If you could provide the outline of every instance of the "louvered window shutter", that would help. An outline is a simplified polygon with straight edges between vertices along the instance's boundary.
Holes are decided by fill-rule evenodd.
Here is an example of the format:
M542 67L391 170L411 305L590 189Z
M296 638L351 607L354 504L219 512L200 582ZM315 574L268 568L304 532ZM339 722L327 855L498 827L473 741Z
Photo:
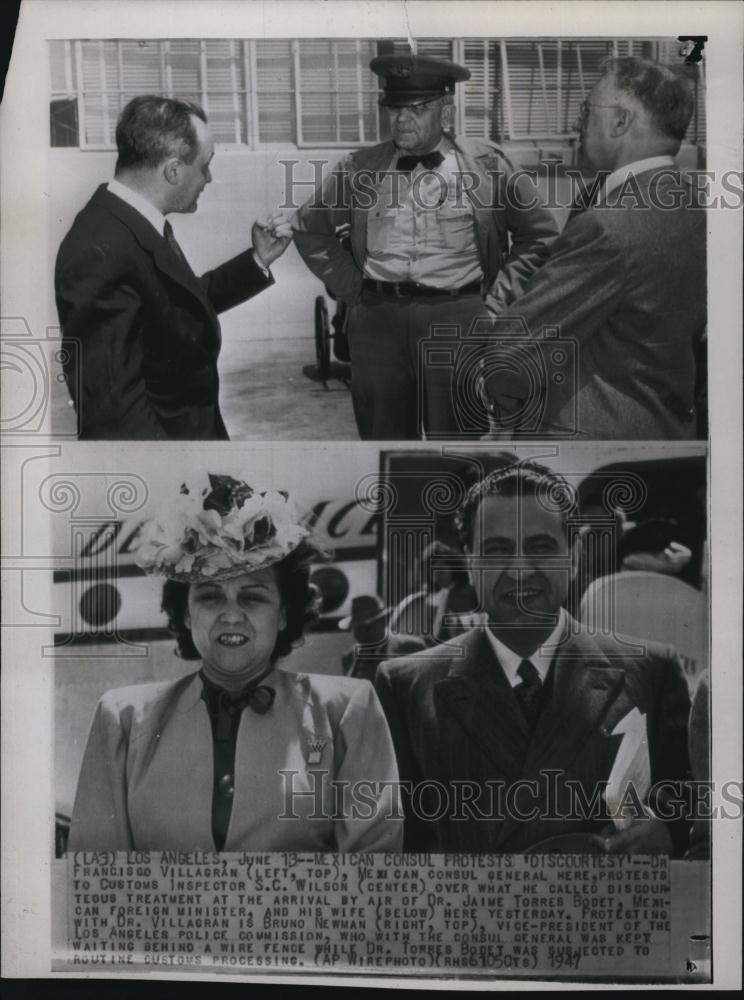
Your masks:
M352 146L379 140L377 105L378 89L377 78L369 69L369 63L375 54L374 42L366 40L330 40L308 39L296 43L295 64L298 68L300 120L299 145L326 145Z
M259 40L255 42L255 82L258 111L258 123L257 136L260 144L292 143L296 141L293 62L290 40Z
M239 144L246 142L244 66L240 51L241 44L233 40L208 40L203 43L202 64L207 79L203 81L204 93L204 103L208 114L210 130L215 141L219 143Z
M158 93L196 100L205 106L216 142L258 146L286 145L355 147L389 136L387 115L378 108L379 80L369 69L369 61L379 52L409 52L409 40L338 39L262 40L211 39L135 40L50 41L52 146L75 145L91 149L115 148L115 124L121 108L135 94ZM580 104L600 77L600 61L607 55L646 55L673 66L682 66L678 42L670 38L653 42L630 39L603 40L475 39L420 39L416 44L417 53L460 61L471 71L471 79L456 88L457 133L500 141L553 139L566 140L572 135ZM704 69L702 64L684 69L695 88L696 109L687 136L689 142L705 143Z
M487 139L500 139L503 132L503 107L500 83L500 62L497 44L492 40L466 39L462 44L462 64L471 71L471 79L457 86L459 104L461 108L462 133L469 137Z

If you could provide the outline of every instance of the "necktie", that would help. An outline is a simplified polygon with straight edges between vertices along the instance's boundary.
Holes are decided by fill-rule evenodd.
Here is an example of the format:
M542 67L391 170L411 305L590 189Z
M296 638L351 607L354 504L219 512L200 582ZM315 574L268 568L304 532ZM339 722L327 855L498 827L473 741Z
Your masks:
M179 258L183 263L187 263L185 257L174 235L172 227L169 221L165 220L163 233L166 241L178 259Z
M517 671L522 680L513 690L518 699L526 720L531 730L534 729L542 707L542 694L543 686L539 673L534 665L528 660L523 660L520 664Z
M440 151L435 150L431 152L420 156L414 155L406 155L399 158L396 165L396 170L409 174L412 172L419 163L428 170L433 170L443 162L444 158Z
M274 688L255 682L243 691L235 695L216 686L202 676L204 687L202 696L207 706L212 727L213 745L213 765L212 831L217 851L223 850L228 829L235 787L235 755L238 729L242 712L247 706L259 714L265 714L272 706L275 696Z

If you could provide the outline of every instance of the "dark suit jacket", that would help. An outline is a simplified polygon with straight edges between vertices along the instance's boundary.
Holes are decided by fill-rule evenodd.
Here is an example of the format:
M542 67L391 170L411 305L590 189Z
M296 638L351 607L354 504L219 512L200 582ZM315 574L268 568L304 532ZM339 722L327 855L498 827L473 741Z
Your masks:
M625 639L631 650L616 639L589 635L573 621L577 634L570 635L559 648L550 669L552 691L531 736L514 693L481 627L437 648L380 665L375 686L390 724L402 781L443 783L449 803L457 802L456 782L469 782L486 791L476 805L487 818L475 818L464 808L462 819L452 818L452 807L433 822L417 821L408 802L406 849L451 852L519 852L550 837L571 832L597 832L608 820L602 808L595 818L543 818L530 812L552 811L545 796L552 781L540 773L550 769L562 772L555 784L558 807L552 813L568 811L568 781L577 781L589 800L597 785L608 780L622 737L610 733L635 705L646 717L652 780L685 780L688 776L686 735L690 699L681 667L673 651L639 639ZM437 796L424 797L424 813L437 814ZM674 828L679 851L685 848L686 824ZM505 794L516 795L520 781L538 781L534 790L526 787L510 803ZM503 782L501 805L490 782Z
M80 437L90 439L227 439L227 434L219 409L217 359L221 344L218 314L247 299L272 283L256 264L249 250L198 278L146 219L102 185L76 218L58 252L55 274L56 301L68 360L64 372L78 416Z
M488 393L504 411L514 410L513 398L526 399L537 387L525 378L524 337L542 343L544 327L556 327L576 362L576 376L566 375L567 367L551 363L555 342L542 351L544 367L533 366L528 378L539 380L544 399L542 422L524 429L554 436L573 436L573 432L594 439L687 439L696 437L696 364L706 323L706 216L689 185L678 177L653 171L637 175L634 193L619 201L621 188L610 193L608 202L575 216L552 247L550 258L529 282L524 295L507 311L512 324L498 324L494 341L503 363L488 380Z

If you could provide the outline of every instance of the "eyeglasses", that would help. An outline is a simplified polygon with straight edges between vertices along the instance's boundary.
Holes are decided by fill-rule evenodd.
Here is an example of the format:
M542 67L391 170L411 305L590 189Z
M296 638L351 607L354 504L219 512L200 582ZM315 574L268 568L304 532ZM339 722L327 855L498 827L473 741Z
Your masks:
M591 108L617 109L626 110L623 106L617 105L606 105L590 102L586 100L579 105L578 113L578 117L581 122L585 121Z
M411 105L387 106L387 110L391 117L395 117L402 111L406 111L416 118L422 117L426 113L442 98L436 97L419 104Z

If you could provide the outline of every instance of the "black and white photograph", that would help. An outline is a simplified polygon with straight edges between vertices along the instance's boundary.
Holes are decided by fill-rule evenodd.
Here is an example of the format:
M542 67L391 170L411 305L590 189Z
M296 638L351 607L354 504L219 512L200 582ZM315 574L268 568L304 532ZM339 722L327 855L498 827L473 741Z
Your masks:
M51 426L86 439L351 439L394 440L505 436L680 440L706 437L706 217L699 172L706 170L705 63L678 39L278 39L50 41L51 245L57 247L53 286L65 364Z
M115 0L23 0L2 103L3 782L3 977L14 978L303 982L445 988L740 986L741 866L741 645L742 11L729 4L438 2Z
M164 893L144 876L147 859L195 858L236 866L253 852L275 852L284 858L322 857L338 867L412 865L426 884L438 857L459 858L461 882L449 886L446 906L461 906L478 858L526 855L545 881L571 857L576 868L643 860L640 878L654 878L659 899L638 910L639 928L629 935L610 894L597 927L578 908L573 931L532 931L511 941L530 973L623 972L625 949L638 948L639 968L669 976L681 944L710 937L710 809L699 792L708 779L708 555L705 445L688 443L671 458L662 445L565 443L514 450L356 447L327 445L316 451L326 495L309 493L295 448L288 446L281 459L261 446L223 445L201 454L174 444L167 469L159 446L125 447L115 461L48 478L40 486L65 569L56 571L55 706L56 852L73 864L72 937L59 950L60 969L92 960L86 931L99 926L92 947L106 958L131 946L134 964L151 964L218 918L235 932L263 914L238 904L220 919L198 894ZM125 907L97 904L111 895L79 890L98 876L100 888L150 886L154 929L171 928L160 948L126 929ZM513 927L490 956L478 942L490 925L481 899L475 934L456 935L445 919L436 952L469 969L498 968ZM372 937L361 948L317 942L312 930L302 952L346 972L378 957ZM279 927L310 928L302 905L282 887ZM446 904L421 891L400 926L414 925L424 903L434 924L444 919ZM243 968L257 961L261 938L248 949L215 947L214 969L229 959ZM499 916L518 906L520 886L503 882ZM557 906L559 882L520 905ZM330 888L321 897L332 913L342 911ZM370 892L362 923L377 920ZM683 933L678 923L695 898Z

